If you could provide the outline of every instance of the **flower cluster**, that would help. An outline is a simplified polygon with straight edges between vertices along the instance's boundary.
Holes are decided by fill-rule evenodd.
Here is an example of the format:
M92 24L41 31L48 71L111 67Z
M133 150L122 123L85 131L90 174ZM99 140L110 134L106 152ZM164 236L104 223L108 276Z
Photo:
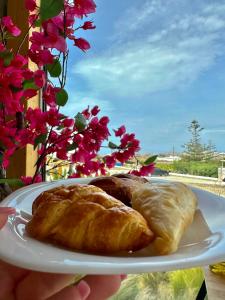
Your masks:
M6 47L8 38L17 37L22 33L9 16L2 18L0 22L1 41L0 46L0 155L2 167L7 168L10 156L17 150L30 144L38 148L39 157L36 163L36 171L34 176L29 178L23 177L22 181L26 184L40 181L41 168L48 163L48 156L52 154L60 160L65 160L74 165L74 173L70 176L77 177L93 174L97 175L106 173L106 169L114 167L117 161L124 163L135 156L140 149L140 144L134 134L127 133L124 125L113 132L118 141L117 145L109 141L111 134L108 127L109 123L109 118L105 116L99 117L100 109L96 106L77 113L73 118L63 115L59 108L67 104L68 96L65 88L66 78L66 66L68 58L67 39L72 40L75 46L85 52L90 48L90 43L78 35L79 31L96 29L93 22L85 19L89 14L95 12L96 6L93 0L59 0L56 5L44 0L39 8L34 0L25 0L25 5L29 12L29 28L40 28L40 30L33 30L30 39L30 46L27 56L16 53ZM43 111L39 108L29 108L29 100L37 94L39 90L43 91L43 101L47 110ZM153 162L148 165L144 165L138 170L132 172L138 175L147 175L152 172ZM105 142L109 143L107 147L111 148L111 153L102 157L98 155ZM28 58L38 66L38 70L33 71L29 68ZM75 28L75 19L80 19L81 25ZM52 77L58 80L58 84L54 84L48 79Z

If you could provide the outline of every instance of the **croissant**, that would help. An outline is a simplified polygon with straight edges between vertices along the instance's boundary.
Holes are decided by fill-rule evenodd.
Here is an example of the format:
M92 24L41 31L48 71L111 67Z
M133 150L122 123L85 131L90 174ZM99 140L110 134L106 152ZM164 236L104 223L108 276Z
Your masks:
M34 201L33 208L33 217L26 227L28 234L33 237L40 240L48 240L72 249L94 252L107 253L113 253L119 251L134 251L145 247L153 240L153 234L149 228L145 219L138 212L131 208L126 206L120 201L107 194L99 188L89 185L73 185L68 187L63 186L44 192Z
M182 183L178 182L168 182L164 183L150 183L144 184L134 191L132 195L132 207L144 216L155 236L153 244L157 254L168 254L174 252L178 249L179 243L183 234L188 226L192 223L196 209L197 204L197 200L196 196L189 187Z
M84 184L75 184L77 185L63 186L63 185L43 192L35 199L32 205L32 214L34 214L39 206L44 202L49 201L47 202L54 201L60 201L65 200L72 201L82 197L87 193L102 192L102 190L101 189L97 187Z

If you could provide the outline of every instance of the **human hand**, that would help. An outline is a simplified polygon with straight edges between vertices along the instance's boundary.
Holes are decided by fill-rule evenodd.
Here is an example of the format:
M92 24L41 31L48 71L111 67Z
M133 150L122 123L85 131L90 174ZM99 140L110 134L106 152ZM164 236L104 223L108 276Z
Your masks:
M30 300L31 298L34 300L91 300L105 300L117 292L120 286L121 282L125 277L125 275L96 275L94 276L88 275L76 285L72 284L74 277L73 275L58 274L44 273L27 270L10 265L0 260L0 300ZM7 221L8 215L15 213L15 209L11 208L0 207L0 230Z

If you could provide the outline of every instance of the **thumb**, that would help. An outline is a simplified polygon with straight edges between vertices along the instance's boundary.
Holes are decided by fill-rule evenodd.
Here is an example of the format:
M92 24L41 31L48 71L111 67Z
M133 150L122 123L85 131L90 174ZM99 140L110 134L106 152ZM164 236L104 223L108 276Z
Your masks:
M63 300L61 299L68 300L72 299L77 300L86 300L90 293L90 288L86 281L82 280L76 285L72 285L65 288L53 296L47 299L50 300Z
M2 229L2 226L3 228L6 223L8 218L8 215L6 214L0 214L0 229Z
M10 214L14 214L15 213L15 209L10 207L0 207L0 229L6 224L8 217Z

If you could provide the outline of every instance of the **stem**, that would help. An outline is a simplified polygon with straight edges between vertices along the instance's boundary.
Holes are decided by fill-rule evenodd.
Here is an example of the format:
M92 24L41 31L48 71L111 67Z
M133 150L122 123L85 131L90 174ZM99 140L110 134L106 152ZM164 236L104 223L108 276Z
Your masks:
M75 164L70 162L66 163L60 162L60 163L48 169L48 173L49 172L59 167L71 165Z
M5 47L6 45L6 40L4 36L4 32L2 26L0 26L0 30L1 42L2 42Z
M39 14L38 14L29 27L28 30L23 37L23 38L16 51L16 54L18 54L21 49L21 48L24 43L26 39L29 34L29 33L35 22L38 18L39 16Z

